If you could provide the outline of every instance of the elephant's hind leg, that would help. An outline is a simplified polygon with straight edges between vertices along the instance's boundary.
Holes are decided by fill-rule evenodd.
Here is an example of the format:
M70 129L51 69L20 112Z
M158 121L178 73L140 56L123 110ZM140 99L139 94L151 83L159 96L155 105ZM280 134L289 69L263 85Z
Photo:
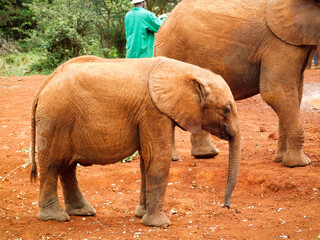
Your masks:
M49 220L64 221L68 221L69 217L68 213L62 208L59 202L57 195L57 184L58 174L57 167L53 165L49 166L40 166L40 182L39 205L40 209L38 215L39 220L45 221ZM41 158L39 153L39 159ZM39 160L40 163L42 162Z
M92 206L84 197L78 185L78 182L76 176L76 164L73 164L73 165L66 167L63 168L59 171L60 179L63 190L64 199L66 207L66 211L67 211L69 215L91 216L96 214L95 210Z

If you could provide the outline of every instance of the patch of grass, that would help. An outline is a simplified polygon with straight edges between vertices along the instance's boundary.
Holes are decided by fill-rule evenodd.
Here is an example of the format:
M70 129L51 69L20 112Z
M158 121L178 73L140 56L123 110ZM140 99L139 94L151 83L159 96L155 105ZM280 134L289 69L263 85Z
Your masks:
M128 157L120 161L122 163L126 162L130 162L134 159L139 156L139 154L137 150L135 153Z
M23 153L29 153L30 151L30 149L28 148L26 149L19 150L16 152ZM35 148L35 152L38 153L38 150L36 146Z
M30 52L26 53L12 53L5 55L0 55L0 76L21 76L33 74L40 74L36 72L31 72L29 66L30 66L36 62L38 62L41 57L42 59L42 57L39 53L35 53Z
M320 233L317 238L317 239L312 238L311 240L320 240Z

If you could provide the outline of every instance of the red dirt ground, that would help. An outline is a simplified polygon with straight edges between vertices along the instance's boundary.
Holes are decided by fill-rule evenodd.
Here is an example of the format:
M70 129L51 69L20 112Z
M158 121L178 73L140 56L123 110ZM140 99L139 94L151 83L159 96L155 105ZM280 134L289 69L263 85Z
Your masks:
M30 138L30 107L33 96L37 88L47 76L31 76L27 77L0 77L0 231L0 239L251 239L317 239L320 231L320 110L306 103L302 104L302 115L306 131L305 152L312 161L312 165L301 168L287 168L273 161L277 144L277 115L257 96L238 102L242 131L242 160L239 180L231 200L232 208L228 210L221 207L224 197L228 159L228 145L225 141L212 137L221 154L213 159L195 159L190 156L189 133L177 129L177 148L184 161L172 162L165 204L165 211L173 224L167 229L152 228L144 226L139 218L134 217L134 211L138 203L138 191L140 187L139 160L137 159L129 163L119 163L104 166L78 167L78 177L81 187L87 198L97 210L97 215L93 217L82 217L72 216L70 222L40 222L36 217L38 209L37 203L39 182L33 185L29 182L30 166L23 165L29 162L29 154L25 150L29 148ZM320 83L320 70L307 70L305 76L306 92L310 94ZM59 187L60 201L63 202L60 185Z

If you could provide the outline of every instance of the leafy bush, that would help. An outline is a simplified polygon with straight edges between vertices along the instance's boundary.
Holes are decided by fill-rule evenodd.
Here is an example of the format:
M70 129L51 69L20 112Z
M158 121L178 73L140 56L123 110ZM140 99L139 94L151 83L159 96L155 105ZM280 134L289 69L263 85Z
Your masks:
M126 53L126 45L125 26L124 22L125 14L130 10L132 6L128 0L92 0L95 7L95 11L99 18L96 25L97 31L100 37L100 42L101 46L105 46L103 54L106 58L112 58L112 52L116 53L117 57L125 57Z
M36 4L32 5L36 16L38 25L37 29L31 32L29 42L34 42L38 44L32 47L39 48L47 57L41 60L38 64L33 65L32 68L37 67L40 72L43 69L53 69L63 62L75 57L86 54L96 54L99 49L98 35L95 32L95 24L97 21L97 16L94 14L92 2L88 0L84 1L72 0L53 0L52 3L40 2Z
M49 73L62 63L72 58L85 54L101 56L108 58L120 58L125 57L126 48L126 44L124 20L125 15L132 7L131 0L0 0L0 55L20 51L39 53L38 61L33 63L27 72L39 72L43 74ZM148 0L148 9L154 12L158 15L171 10L180 0ZM5 39L6 43L2 44Z
M158 16L164 13L167 13L172 11L172 9L182 0L148 0L146 5L147 9L153 12Z
M34 0L0 0L0 33L4 35L7 40L10 39L18 40L26 38L28 35L28 30L33 29L36 24L33 10L27 5Z

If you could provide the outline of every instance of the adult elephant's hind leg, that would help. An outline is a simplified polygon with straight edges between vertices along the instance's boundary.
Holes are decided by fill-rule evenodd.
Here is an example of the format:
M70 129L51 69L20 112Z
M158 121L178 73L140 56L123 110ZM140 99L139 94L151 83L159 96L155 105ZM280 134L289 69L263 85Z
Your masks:
M217 156L219 154L219 150L212 144L209 132L203 131L199 134L191 134L190 138L192 146L191 155L197 158L209 158Z
M92 206L84 197L79 187L78 182L76 176L76 164L72 164L74 165L64 167L64 168L59 171L60 179L63 190L64 199L66 207L66 211L67 211L69 215L91 216L96 214L95 210Z

